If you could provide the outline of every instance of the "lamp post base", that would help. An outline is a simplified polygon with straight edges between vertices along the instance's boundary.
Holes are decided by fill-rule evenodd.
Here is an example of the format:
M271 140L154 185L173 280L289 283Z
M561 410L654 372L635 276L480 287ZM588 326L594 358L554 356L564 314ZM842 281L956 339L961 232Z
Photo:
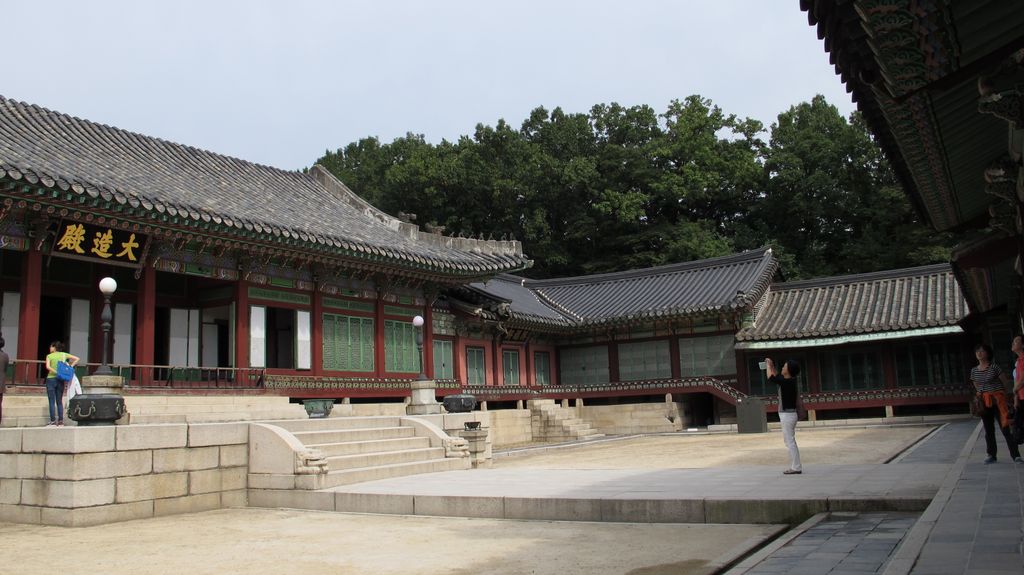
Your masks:
M434 380L416 380L411 383L411 401L406 407L406 411L407 415L433 415L441 413L441 405L436 401L435 392L436 386Z

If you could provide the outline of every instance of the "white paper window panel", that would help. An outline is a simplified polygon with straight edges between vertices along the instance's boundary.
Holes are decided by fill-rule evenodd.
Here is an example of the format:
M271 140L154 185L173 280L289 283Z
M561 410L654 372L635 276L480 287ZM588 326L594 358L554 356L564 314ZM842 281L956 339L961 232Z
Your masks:
M236 306L234 302L230 306L229 313L228 348L229 366L236 367L235 356L236 356L235 339L235 334L236 324L235 320L236 316Z
M199 354L200 310L193 309L170 308L170 324L168 360L170 366L199 367Z
M297 369L311 369L312 362L311 353L311 315L309 311L296 311L297 315L296 323L297 345L297 351L296 364Z
M5 340L5 348L10 358L14 359L18 357L18 347L20 308L20 293L16 292L3 292L3 298L2 311L0 311L0 328Z
M114 307L114 315L112 355L111 363L115 365L127 365L131 363L131 353L133 342L133 304L123 303L117 303Z
M213 367L218 365L218 328L217 324L211 323L204 323L202 326L202 365L208 367Z
M188 320L189 310L183 309L171 308L170 314L168 361L170 366L186 366L188 359Z
M89 347L90 301L82 299L71 299L71 306L70 331L66 349L67 352L78 357L84 362L88 361L89 355Z
M200 309L190 309L188 312L188 342L187 367L199 367L200 348L199 341L201 325L200 314Z
M250 367L255 367L262 368L266 366L266 308L261 306L251 306L250 311Z

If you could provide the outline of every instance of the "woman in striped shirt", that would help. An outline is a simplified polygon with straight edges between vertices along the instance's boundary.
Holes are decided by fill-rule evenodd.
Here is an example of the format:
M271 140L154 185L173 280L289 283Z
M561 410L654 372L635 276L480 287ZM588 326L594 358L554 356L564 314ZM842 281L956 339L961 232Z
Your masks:
M1009 448L1010 454L1015 463L1024 463L1020 456L1019 449L1010 432L1009 421L1008 397L1006 385L1010 378L992 360L992 348L981 342L975 348L975 354L978 364L970 370L970 379L983 406L982 419L984 427L987 452L986 464L996 463L996 443L994 429L994 419L999 416L1000 427Z

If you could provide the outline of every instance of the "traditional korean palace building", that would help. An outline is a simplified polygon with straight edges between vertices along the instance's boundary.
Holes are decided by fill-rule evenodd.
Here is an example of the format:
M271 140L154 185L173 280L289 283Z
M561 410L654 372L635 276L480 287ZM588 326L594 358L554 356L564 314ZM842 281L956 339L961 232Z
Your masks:
M3 289L2 328L10 357L17 358L15 383L39 383L42 359L51 340L67 341L68 350L93 364L101 363L102 334L98 319L103 302L96 285L104 275L115 278L119 286L113 297L112 362L134 386L260 387L311 390L345 388L347 394L408 393L408 381L420 371L411 318L419 314L438 328L426 330L425 348L432 349L435 334L451 334L449 315L432 313L439 290L530 266L518 242L463 239L430 234L372 208L318 165L306 173L283 171L98 124L12 100L0 99L0 285Z
M126 380L125 393L263 393L292 397L385 401L406 398L419 372L438 383L437 395L467 391L493 406L538 397L601 403L678 400L694 424L729 421L745 395L772 396L755 364L765 356L802 359L808 403L820 417L841 416L852 410L896 410L937 406L966 407L966 376L972 338L1010 338L973 323L950 265L786 283L768 247L720 258L584 277L532 280L513 275L532 264L516 241L487 241L441 236L375 210L318 165L304 173L283 171L89 122L25 103L0 100L0 287L2 291L2 331L15 364L11 375L18 391L39 393L48 342L61 339L92 367L102 362L100 278L114 277L111 366ZM426 318L422 337L423 365L412 318Z
M966 384L972 341L962 327L967 317L967 306L949 264L778 284L778 263L767 248L732 256L626 272L550 280L529 280L506 274L456 290L449 300L455 310L475 317L482 330L489 326L500 335L491 347L481 345L475 353L480 370L468 372L468 390L482 398L528 398L534 390L592 401L625 401L664 394L676 394L696 423L732 419L737 400L745 395L765 396L770 409L776 409L774 391L756 365L766 357L799 360L805 368L801 378L807 407L823 418L859 413L880 415L940 408L962 410L970 392ZM1010 333L993 334L1008 348ZM531 389L513 392L525 380Z

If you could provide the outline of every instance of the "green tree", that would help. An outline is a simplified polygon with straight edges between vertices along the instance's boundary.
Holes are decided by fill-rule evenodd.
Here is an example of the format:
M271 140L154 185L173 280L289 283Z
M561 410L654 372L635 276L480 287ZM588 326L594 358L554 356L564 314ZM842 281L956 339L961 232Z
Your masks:
M859 115L847 121L820 96L780 114L765 144L762 123L729 115L700 95L674 101L660 114L649 106L596 105L586 114L536 108L517 130L501 119L493 127L479 123L473 134L435 145L412 133L387 144L368 137L327 154L318 161L372 204L391 214L415 213L419 224L445 225L448 234L478 237L512 237L520 240L536 266L524 273L532 277L558 277L640 268L721 255L768 245L773 247L787 278L816 277L910 266L948 260L951 236L931 233L919 222Z
M779 115L777 123L772 125L770 143L765 153L765 169L768 177L765 195L750 212L751 227L758 231L747 237L761 243L774 243L792 258L793 265L784 270L788 278L818 277L905 267L948 260L950 236L931 234L918 222L905 195L898 190L891 170L859 116L848 122L820 95L808 103L802 103Z

